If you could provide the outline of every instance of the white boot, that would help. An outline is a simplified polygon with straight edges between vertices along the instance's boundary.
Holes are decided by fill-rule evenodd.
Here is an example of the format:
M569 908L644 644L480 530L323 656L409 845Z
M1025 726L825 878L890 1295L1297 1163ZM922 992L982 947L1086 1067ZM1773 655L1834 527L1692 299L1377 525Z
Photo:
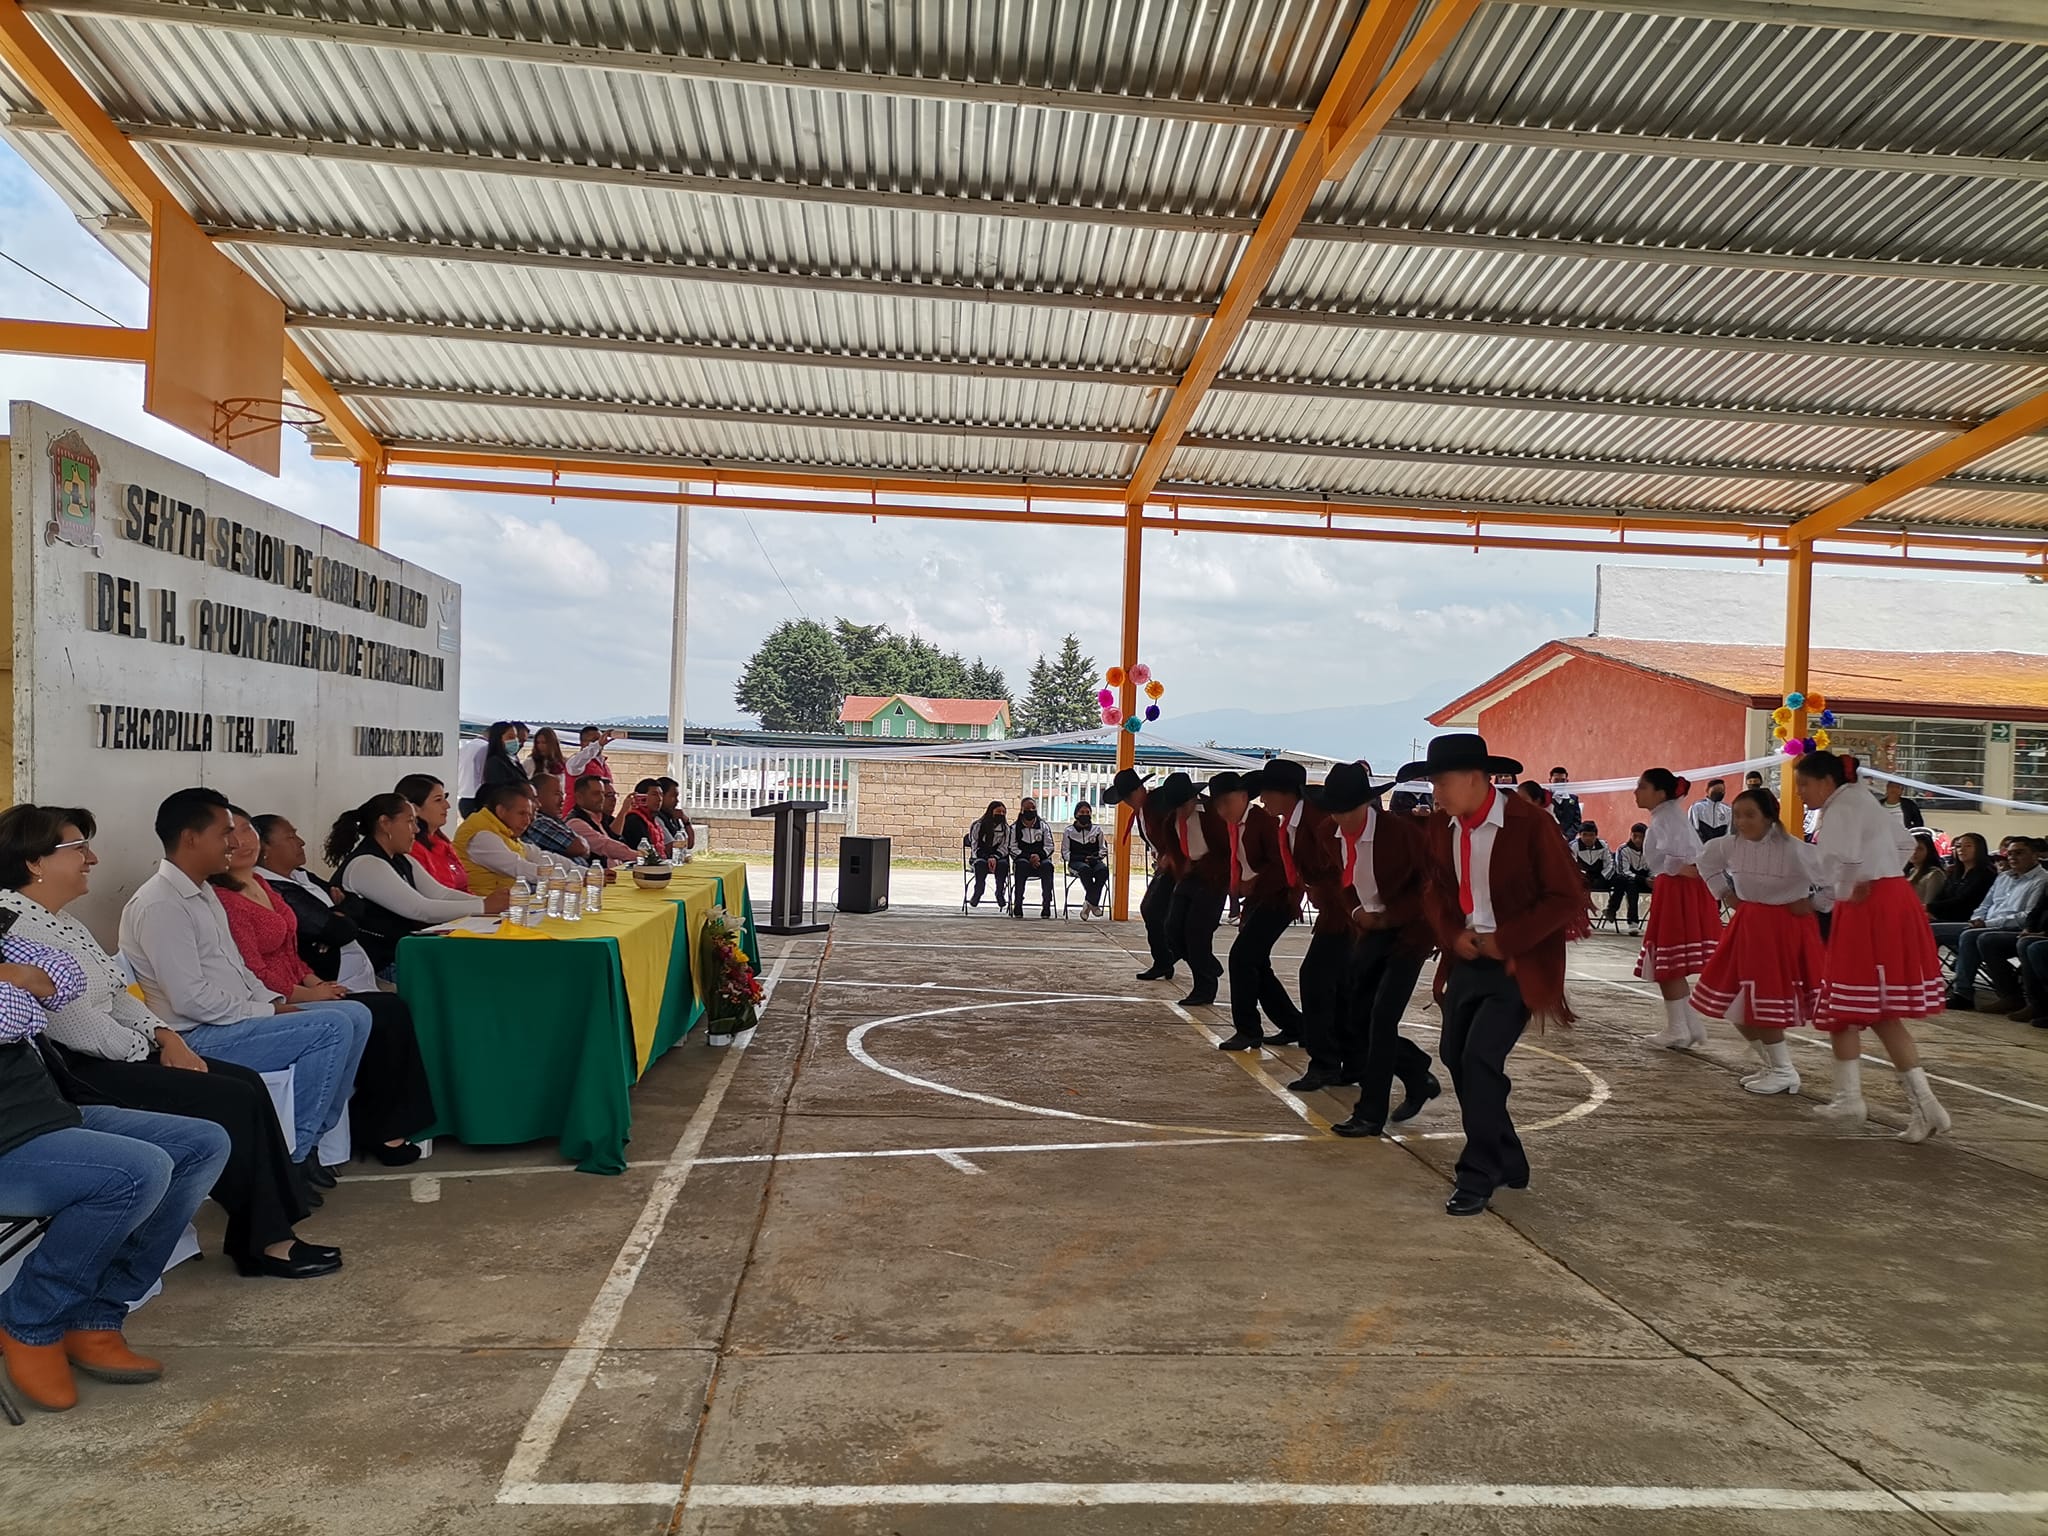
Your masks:
M1801 1080L1792 1062L1789 1045L1782 1041L1774 1045L1757 1044L1758 1052L1765 1062L1765 1070L1742 1080L1742 1087L1752 1093L1763 1095L1784 1093L1795 1094L1800 1090Z
M1708 1043L1708 1028L1705 1016L1692 1008L1688 997L1684 1009L1683 1018L1688 1031L1688 1048L1702 1048Z
M1952 1128L1950 1115L1935 1097L1923 1069L1916 1067L1901 1072L1901 1079L1909 1102L1910 1114L1908 1127L1897 1138L1916 1145L1934 1135L1946 1133Z
M1859 1057L1846 1060L1835 1058L1834 1063L1834 1096L1829 1103L1817 1107L1814 1113L1818 1116L1846 1124L1863 1122L1868 1116L1861 1088L1861 1061Z
M1692 1028L1687 1018L1691 1011L1686 998L1664 1000L1667 1017L1666 1027L1645 1039L1651 1045L1672 1049L1687 1048L1692 1042Z

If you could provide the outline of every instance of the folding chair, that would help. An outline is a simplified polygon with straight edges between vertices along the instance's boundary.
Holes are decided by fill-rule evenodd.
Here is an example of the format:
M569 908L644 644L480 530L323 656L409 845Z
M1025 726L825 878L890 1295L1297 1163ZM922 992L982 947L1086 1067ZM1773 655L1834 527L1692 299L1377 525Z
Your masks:
M0 1217L0 1266L4 1266L38 1240L50 1224L49 1216L33 1217ZM0 1377L0 1411L11 1425L20 1426L25 1422L23 1414L6 1389L4 1377Z
M960 909L961 915L966 916L970 910L970 903L975 877L973 849L973 835L971 831L963 840L961 869L963 882ZM996 890L996 906L1000 915L1008 912L1008 873L1000 867L993 877Z

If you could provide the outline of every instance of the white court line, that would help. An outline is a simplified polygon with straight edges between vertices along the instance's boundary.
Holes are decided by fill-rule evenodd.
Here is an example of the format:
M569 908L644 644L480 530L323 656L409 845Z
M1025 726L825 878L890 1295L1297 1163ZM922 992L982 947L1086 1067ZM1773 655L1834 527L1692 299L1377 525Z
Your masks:
M1856 1489L1797 1489L1742 1487L1485 1484L1297 1484L1274 1482L1020 1482L971 1484L777 1485L696 1484L685 1498L680 1484L527 1484L507 1488L499 1498L506 1503L610 1505L683 1503L686 1508L765 1509L916 1507L1090 1507L1123 1506L1434 1508L1689 1510L1728 1512L1827 1512L1942 1515L2028 1515L2048 1513L2048 1491L1891 1490L1874 1486Z
M501 1482L500 1497L508 1486L534 1482L554 1447L583 1388L594 1373L668 1217L697 1160L719 1106L744 1053L733 1048L720 1065L656 1182L578 1331L573 1346L566 1351L513 1452ZM779 954L763 981L765 1009L789 955Z
M1006 953L1054 953L1095 956L1101 958L1129 958L1135 956L1137 952L1107 945L1067 946L1050 946L898 941L837 941L834 950L860 948L992 951Z
M965 1174L977 1176L983 1174L983 1170L963 1156L950 1150L940 1150L931 1154L941 1161Z
M1268 1074L1254 1062L1238 1061L1238 1065L1257 1083L1274 1096L1293 1113L1323 1136L1330 1135L1329 1122L1314 1112L1307 1103ZM1215 1047L1227 1037L1198 1020L1178 1002L1170 1001L1165 1006ZM1263 1049L1257 1054L1262 1057L1268 1054ZM1239 1053L1227 1053L1234 1057Z
M1930 1071L1926 1073L1929 1080L1996 1099L2048 1115L2048 1106ZM1571 979L1607 985L1640 996L1650 995L1643 991L1650 983L1628 982L1574 972L1569 974ZM1830 1044L1789 1029L1785 1037L1788 1041L1808 1048L1832 1051ZM1893 1071L1897 1068L1884 1055L1862 1052L1860 1059Z
M1149 1000L1133 995L1104 994L1097 992L1050 992L1040 989L1018 989L945 985L933 982L911 983L895 983L847 980L821 981L820 986L866 989L1013 996L1045 999L1129 1002L1143 1002Z

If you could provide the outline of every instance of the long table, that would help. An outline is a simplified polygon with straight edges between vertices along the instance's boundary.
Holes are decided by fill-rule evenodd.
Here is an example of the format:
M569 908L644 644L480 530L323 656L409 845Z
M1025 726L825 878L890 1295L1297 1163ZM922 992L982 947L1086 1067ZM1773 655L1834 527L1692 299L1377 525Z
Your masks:
M640 891L624 872L606 889L601 912L574 923L551 918L532 930L503 928L494 935L416 935L401 941L398 954L399 990L411 1006L439 1118L429 1133L480 1146L554 1139L582 1172L621 1173L631 1129L630 1091L649 1065L703 1020L710 978L698 975L702 931L714 906L723 906L740 920L743 947L758 970L759 951L743 859L704 855L676 869L666 891Z

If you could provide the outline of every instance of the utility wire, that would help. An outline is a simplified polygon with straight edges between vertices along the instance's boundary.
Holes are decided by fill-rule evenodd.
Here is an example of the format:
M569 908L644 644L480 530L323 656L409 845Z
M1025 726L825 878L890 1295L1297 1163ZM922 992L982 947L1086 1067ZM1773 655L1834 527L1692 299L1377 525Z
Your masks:
M797 600L780 573L752 521L750 516L743 512L743 517L766 561L793 606L802 618L808 620L808 613Z
M4 251L0 251L0 258L33 278L111 323L126 328L122 322L74 292Z

